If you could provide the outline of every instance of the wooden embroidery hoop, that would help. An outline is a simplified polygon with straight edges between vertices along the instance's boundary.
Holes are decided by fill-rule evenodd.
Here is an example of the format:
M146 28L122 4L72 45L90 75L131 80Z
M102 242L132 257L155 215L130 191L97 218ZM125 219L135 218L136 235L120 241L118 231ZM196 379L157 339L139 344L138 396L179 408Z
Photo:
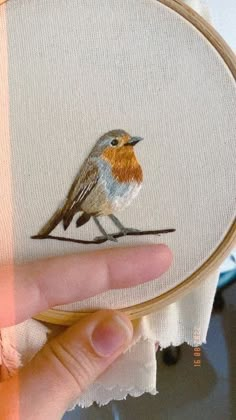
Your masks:
M200 285L212 272L214 272L228 255L236 242L236 221L235 219L223 240L217 248L202 266L181 283L157 297L142 303L120 309L120 311L128 315L130 319L134 320L153 312L157 311L181 298L196 287ZM189 7L180 0L159 0L159 2L173 10L195 26L212 45L220 55L228 67L236 81L236 59L234 54L227 44L221 37L205 20ZM39 314L33 317L41 321L66 326L70 325L89 313L95 311L73 312L65 311L54 309L50 309ZM0 5L5 3L9 0L0 0Z

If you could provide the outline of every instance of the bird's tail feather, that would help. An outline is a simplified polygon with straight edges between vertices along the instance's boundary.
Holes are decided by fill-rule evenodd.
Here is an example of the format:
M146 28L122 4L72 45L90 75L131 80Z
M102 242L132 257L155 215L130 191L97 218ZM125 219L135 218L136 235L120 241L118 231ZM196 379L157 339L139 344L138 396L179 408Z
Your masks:
M64 206L62 207L57 209L52 216L48 221L40 230L37 235L38 236L43 237L48 236L53 229L58 225L63 218L66 210L66 206Z
M64 230L66 230L70 224L74 216L74 212L72 207L72 209L66 213L63 217L63 226Z
M77 228L82 226L88 222L90 219L91 217L92 216L84 212L77 220L76 222L76 226Z

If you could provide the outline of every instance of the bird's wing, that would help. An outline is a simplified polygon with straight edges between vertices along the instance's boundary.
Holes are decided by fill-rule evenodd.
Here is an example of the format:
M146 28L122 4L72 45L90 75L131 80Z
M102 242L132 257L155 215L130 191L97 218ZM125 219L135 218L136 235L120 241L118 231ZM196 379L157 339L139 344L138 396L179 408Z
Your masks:
M92 160L87 160L82 167L80 171L73 182L71 187L67 196L67 206L66 204L67 209L74 207L76 205L77 208L85 200L88 195L98 182L99 177L99 173L97 165Z

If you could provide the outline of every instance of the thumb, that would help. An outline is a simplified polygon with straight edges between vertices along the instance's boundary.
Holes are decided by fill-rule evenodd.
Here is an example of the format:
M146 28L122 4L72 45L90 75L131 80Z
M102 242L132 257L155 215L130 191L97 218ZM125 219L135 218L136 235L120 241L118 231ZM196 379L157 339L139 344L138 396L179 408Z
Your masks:
M2 383L3 388L4 402L9 399L11 417L6 417L10 419L22 418L38 420L47 418L60 419L65 411L94 380L126 349L132 340L133 332L132 324L128 317L118 311L104 310L90 315L69 328L65 332L50 340L25 368L21 369L17 375L8 381ZM19 406L13 410L13 394L16 402L15 407ZM8 407L5 407L6 411L9 415ZM4 414L0 418L5 418Z

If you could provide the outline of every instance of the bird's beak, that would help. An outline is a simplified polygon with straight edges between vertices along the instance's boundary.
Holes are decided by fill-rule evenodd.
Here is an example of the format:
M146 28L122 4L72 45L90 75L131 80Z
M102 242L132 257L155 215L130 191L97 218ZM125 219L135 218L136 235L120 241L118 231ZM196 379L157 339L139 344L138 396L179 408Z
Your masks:
M125 145L126 146L134 146L138 143L144 139L141 137L134 136L136 137L132 137Z

